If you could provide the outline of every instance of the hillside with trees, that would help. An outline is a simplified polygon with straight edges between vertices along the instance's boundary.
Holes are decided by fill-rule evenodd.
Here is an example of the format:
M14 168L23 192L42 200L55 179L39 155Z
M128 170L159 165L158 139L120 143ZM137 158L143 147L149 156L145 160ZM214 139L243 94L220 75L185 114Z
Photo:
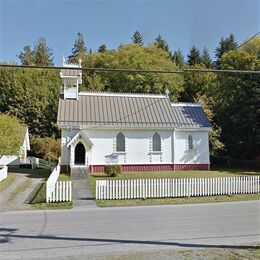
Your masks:
M256 74L227 74L203 73L169 74L110 72L84 72L83 77L82 91L97 91L143 93L164 93L167 88L170 92L171 101L188 102L202 102L204 109L212 123L214 129L210 134L211 155L217 158L254 159L259 156L260 146L260 76ZM176 70L186 68L205 69L260 70L260 36L247 42L240 47L232 34L226 38L222 37L216 45L214 61L210 56L207 48L199 49L193 44L185 60L181 50L171 50L166 40L159 34L152 43L145 45L142 35L139 31L135 31L128 44L120 44L117 49L110 50L103 42L95 52L90 48L81 33L77 34L74 45L67 60L72 63L81 59L84 67L153 70ZM44 158L44 149L36 145L42 143L41 138L60 138L56 123L58 100L61 84L58 71L45 69L26 69L0 68L0 113L17 117L22 122L29 126L29 130L35 141L35 145ZM53 66L53 51L44 38L40 38L32 48L29 43L18 55L22 65ZM57 147L56 142L52 147Z

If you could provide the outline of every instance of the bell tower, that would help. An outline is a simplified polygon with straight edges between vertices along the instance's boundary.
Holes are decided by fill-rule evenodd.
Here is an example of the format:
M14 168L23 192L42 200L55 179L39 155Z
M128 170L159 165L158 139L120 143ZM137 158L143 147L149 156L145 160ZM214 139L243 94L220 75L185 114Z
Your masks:
M82 63L81 59L79 59L79 63L77 64L66 63L65 58L63 58L62 68L63 66L64 68L65 69L61 69L60 75L62 82L61 94L62 94L64 99L77 99L78 101L79 88L79 84L82 84L82 75L81 70L71 69L68 68L82 68Z

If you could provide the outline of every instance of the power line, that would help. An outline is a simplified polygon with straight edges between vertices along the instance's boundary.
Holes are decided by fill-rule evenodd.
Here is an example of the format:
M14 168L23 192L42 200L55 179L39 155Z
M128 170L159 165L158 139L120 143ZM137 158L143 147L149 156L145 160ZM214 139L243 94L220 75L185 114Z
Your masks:
M238 49L247 43L254 38L259 34L260 34L260 32L257 33L246 41L237 47L237 49Z
M29 69L41 69L62 70L75 70L79 71L96 72L113 72L134 73L144 73L165 74L176 74L197 73L215 73L219 74L221 73L242 74L260 74L260 71L246 70L225 70L203 69L190 69L168 70L146 70L138 69L110 68L82 68L53 66L53 67L44 66L26 65L16 65L4 64L0 64L0 67L12 68Z

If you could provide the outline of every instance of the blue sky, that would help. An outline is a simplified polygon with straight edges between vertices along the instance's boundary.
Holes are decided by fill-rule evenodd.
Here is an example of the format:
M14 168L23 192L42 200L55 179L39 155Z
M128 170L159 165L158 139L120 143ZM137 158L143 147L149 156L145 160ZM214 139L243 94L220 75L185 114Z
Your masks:
M14 61L19 62L17 56L26 44L33 45L41 35L46 38L49 46L53 48L55 65L60 65L62 56L70 55L78 30L83 33L87 47L96 50L104 42L110 49L118 47L120 43L129 43L135 30L141 31L146 44L152 42L159 33L167 40L171 50L181 49L186 56L193 43L201 49L205 46L209 49L211 56L214 57L214 50L222 36L226 37L232 32L240 43L260 31L260 0L134 0L42 0L0 0L0 61Z

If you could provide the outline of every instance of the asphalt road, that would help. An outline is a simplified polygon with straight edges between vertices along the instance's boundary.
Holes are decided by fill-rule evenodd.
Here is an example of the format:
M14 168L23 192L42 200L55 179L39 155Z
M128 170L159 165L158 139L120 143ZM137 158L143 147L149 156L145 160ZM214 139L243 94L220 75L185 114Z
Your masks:
M50 258L70 256L74 259L86 256L90 258L96 256L103 256L109 254L155 250L165 250L177 248L187 248L191 249L202 248L248 248L260 242L260 201L250 201L246 202L234 202L209 204L160 206L117 208L92 208L67 210L8 212L0 214L0 259L36 257L40 258Z

